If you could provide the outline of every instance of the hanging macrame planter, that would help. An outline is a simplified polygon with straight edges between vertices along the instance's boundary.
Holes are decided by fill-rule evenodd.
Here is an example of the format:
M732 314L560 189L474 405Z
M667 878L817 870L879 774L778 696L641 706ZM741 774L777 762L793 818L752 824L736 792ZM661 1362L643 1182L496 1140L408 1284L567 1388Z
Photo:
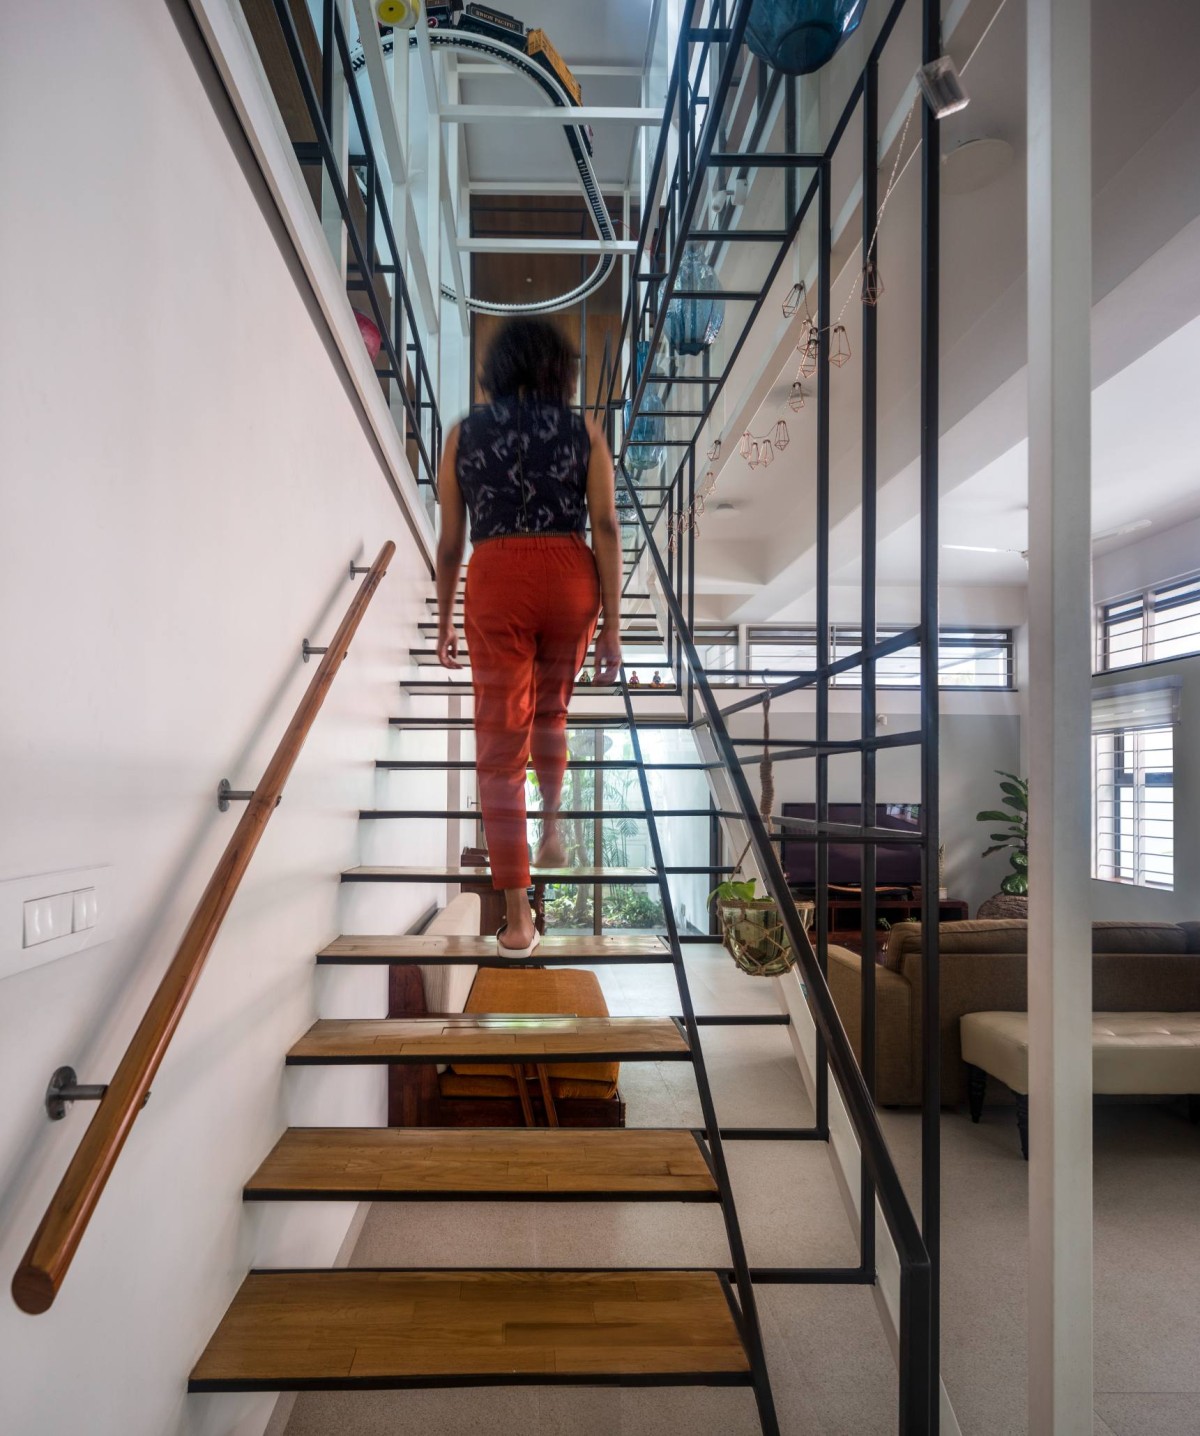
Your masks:
M780 977L795 965L796 959L774 899L755 897L756 880L723 882L714 892L723 945L741 970L751 977ZM763 755L760 764L761 795L760 813L769 833L775 794L770 744L769 698L764 701ZM748 845L735 867L735 873L741 871Z
M796 960L773 898L731 899L719 901L717 907L723 945L743 972L750 976L771 977L781 976L792 968Z

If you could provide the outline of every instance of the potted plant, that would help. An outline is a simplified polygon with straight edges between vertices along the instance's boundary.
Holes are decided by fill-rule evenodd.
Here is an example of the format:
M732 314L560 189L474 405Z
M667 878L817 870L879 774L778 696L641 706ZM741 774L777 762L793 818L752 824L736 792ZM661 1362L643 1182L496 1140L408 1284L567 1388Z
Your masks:
M1000 851L1008 851L1012 871L1001 881L1001 894L1010 899L1024 900L1028 893L1028 810L1029 788L1028 780L1000 770L995 770L1001 779L1001 801L1009 811L991 809L978 812L977 820L998 829L1004 824L1003 830L990 832L991 844L983 853L983 858ZM985 916L984 910L990 903L1009 910L1009 914L999 911L989 915L1015 915L1016 903L1006 903L1000 894L981 907L979 915Z
M723 944L740 968L749 975L769 977L782 975L794 965L795 958L773 898L756 898L756 879L743 881L725 880L709 896L710 905L715 901L721 927Z

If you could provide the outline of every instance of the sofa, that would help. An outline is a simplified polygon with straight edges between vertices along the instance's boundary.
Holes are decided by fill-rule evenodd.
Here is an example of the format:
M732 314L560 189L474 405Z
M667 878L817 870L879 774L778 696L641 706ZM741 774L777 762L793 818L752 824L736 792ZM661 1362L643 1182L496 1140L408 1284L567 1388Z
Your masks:
M960 1018L973 1011L1026 1011L1027 922L1023 920L993 919L945 923L940 926L940 1033L942 1101L955 1106L966 1097L966 1076L960 1048ZM1200 923L1098 922L1093 924L1093 1009L1101 1012L1200 1011ZM893 927L884 960L876 965L877 1101L882 1106L918 1106L921 1099L921 1016L922 994L921 924L904 922ZM856 1055L861 1062L861 956L842 947L830 946L828 967L830 991Z

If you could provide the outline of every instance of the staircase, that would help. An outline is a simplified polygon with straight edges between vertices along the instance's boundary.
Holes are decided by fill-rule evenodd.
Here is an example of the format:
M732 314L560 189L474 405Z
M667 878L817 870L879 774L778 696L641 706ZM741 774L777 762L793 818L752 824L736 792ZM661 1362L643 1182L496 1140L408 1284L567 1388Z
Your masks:
M695 1014L668 882L669 875L713 869L667 867L646 773L658 769L710 770L706 761L646 762L640 729L684 726L677 688L631 687L624 681L610 688L577 685L569 725L627 730L633 757L623 761L575 760L572 767L636 772L640 800L628 814L647 824L652 865L535 871L535 879L562 883L641 884L658 889L666 931L649 936L549 935L530 960L503 960L489 937L344 935L318 954L320 965L468 965L529 968L588 964L671 964L680 998L676 1017L535 1017L477 1013L402 1019L319 1020L286 1053L288 1066L489 1061L515 1065L553 1060L688 1063L694 1075L704 1124L698 1130L542 1128L289 1128L244 1187L245 1201L586 1201L717 1203L723 1215L731 1263L724 1269L255 1270L249 1274L191 1374L189 1389L198 1392L558 1384L631 1386L746 1385L752 1390L762 1431L778 1431L753 1291L700 1037L702 1019ZM480 876L480 869L441 862L422 866L357 866L342 873L346 883L451 883ZM622 627L628 665L639 650L665 655L663 639L642 595L628 595ZM477 818L475 809L364 809L363 821ZM472 771L473 758L379 760L381 772ZM393 726L416 733L466 729L469 718L436 716L392 719ZM408 679L409 694L469 696L469 681ZM428 647L413 652L414 671L423 672L436 642L436 619L420 625ZM709 808L666 811L708 819Z

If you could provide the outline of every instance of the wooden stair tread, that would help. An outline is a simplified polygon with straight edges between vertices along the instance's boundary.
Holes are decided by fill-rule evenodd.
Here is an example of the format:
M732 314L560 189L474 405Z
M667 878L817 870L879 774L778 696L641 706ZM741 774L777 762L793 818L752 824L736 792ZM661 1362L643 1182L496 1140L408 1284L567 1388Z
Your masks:
M390 1019L327 1019L316 1022L288 1053L287 1062L292 1065L331 1062L472 1061L536 1062L565 1058L602 1061L686 1059L691 1055L683 1032L671 1018L460 1014L450 1016Z
M190 1376L191 1391L386 1388L469 1384L648 1383L691 1384L746 1383L750 1365L722 1282L715 1272L402 1271L353 1270L255 1272L247 1277Z
M646 1129L581 1129L289 1128L244 1188L247 1199L329 1197L344 1200L481 1198L717 1200L718 1189L697 1140L690 1131Z
M351 935L338 937L318 953L318 963L347 965L376 963L467 964L502 967L526 964L498 955L495 937L480 936L424 934L420 935ZM672 954L663 939L652 937L580 935L546 936L527 963L534 966L568 963L643 962L672 962Z
M341 876L343 882L419 881L434 882L490 881L490 869L486 867L444 864L430 867L404 866L361 866L345 870ZM555 883L653 883L658 881L658 873L648 868L611 868L585 866L569 870L535 867L531 869L532 880Z

